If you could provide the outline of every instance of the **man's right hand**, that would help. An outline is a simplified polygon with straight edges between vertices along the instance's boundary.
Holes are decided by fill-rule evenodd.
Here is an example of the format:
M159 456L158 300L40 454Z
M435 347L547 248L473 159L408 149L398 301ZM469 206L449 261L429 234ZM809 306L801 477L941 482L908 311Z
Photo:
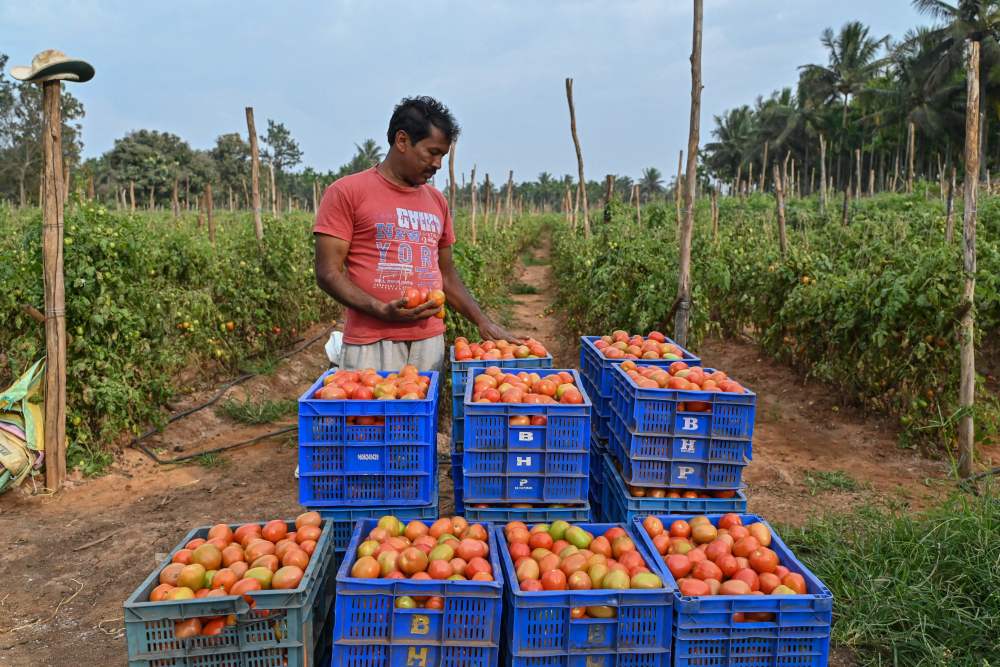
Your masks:
M393 322L404 322L415 321L434 316L442 307L431 301L422 304L414 308L406 308L407 298L402 298L397 300L386 302L382 310L382 319Z

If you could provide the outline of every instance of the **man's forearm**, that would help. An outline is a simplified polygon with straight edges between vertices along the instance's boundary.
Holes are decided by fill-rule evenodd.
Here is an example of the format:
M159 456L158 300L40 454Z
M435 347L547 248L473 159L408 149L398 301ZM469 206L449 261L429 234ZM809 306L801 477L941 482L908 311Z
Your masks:
M337 271L327 271L318 275L318 284L323 290L341 304L375 317L384 318L385 303L372 296L353 283L344 273Z

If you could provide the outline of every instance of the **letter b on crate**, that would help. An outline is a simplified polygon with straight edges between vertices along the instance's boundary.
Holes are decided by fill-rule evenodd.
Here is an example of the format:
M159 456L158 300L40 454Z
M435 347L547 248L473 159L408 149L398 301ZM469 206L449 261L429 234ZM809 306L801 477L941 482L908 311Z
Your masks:
M411 624L411 634L418 635L426 635L429 631L430 624L429 623L429 617L421 614L417 614L412 617Z
M682 424L682 430L689 431L697 431L699 427L699 420L694 417L683 417Z

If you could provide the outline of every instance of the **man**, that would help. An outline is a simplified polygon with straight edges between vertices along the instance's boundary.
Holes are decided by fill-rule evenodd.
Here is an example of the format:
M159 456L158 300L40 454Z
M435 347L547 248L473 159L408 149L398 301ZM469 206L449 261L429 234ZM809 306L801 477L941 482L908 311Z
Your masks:
M452 220L444 195L428 184L461 131L449 109L432 97L405 98L393 111L387 135L390 146L386 159L371 169L337 180L325 192L315 221L315 269L318 286L348 308L340 367L353 369L371 367L383 370L397 370L409 363L421 370L442 370L444 358L444 324L440 305L432 300L408 309L406 291L443 289L448 306L476 324L483 339L517 339L485 315L468 291L455 268L451 247L455 241Z

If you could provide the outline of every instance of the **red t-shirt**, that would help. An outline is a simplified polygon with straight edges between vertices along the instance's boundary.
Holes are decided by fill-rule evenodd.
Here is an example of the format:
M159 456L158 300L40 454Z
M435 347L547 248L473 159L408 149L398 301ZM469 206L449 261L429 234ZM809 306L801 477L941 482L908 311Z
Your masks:
M350 245L346 261L348 278L357 286L377 299L388 302L402 298L408 287L439 289L443 286L438 261L438 249L453 245L455 238L451 217L445 197L433 186L405 187L392 183L374 168L342 178L331 184L324 193L314 225L314 233L329 235L348 241ZM443 334L446 328L442 319L432 317L409 323L393 324L348 307L343 341L353 344L367 344L386 339L396 341L422 340Z

